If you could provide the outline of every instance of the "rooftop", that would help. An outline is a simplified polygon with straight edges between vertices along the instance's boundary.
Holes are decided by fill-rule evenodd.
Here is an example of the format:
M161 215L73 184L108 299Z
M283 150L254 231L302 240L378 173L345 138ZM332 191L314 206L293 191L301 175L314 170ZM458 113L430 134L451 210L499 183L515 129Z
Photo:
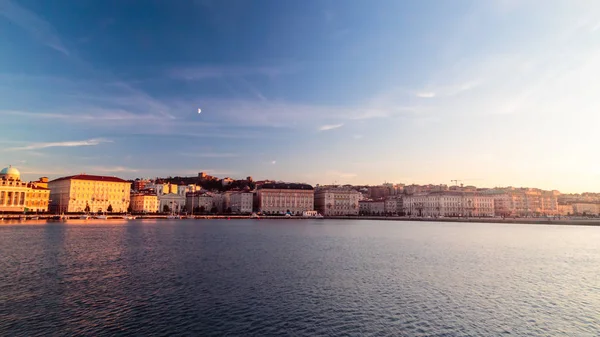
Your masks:
M287 189L306 190L313 190L312 186L307 184L293 183L267 183L260 186L259 189Z
M95 175L79 174L81 175L76 175L58 178L50 182L55 182L65 180L82 180L93 181L114 182L126 183L129 182L120 178L108 176L99 176Z

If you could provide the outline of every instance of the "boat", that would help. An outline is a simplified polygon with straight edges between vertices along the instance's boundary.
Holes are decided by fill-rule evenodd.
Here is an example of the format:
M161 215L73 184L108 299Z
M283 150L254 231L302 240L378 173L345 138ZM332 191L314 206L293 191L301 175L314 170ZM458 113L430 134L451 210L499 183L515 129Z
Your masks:
M324 217L324 216L318 213L318 214L314 216L314 218L319 219L323 219Z
M96 219L103 220L107 220L108 218L106 214L102 214L98 215L94 218Z
M29 219L33 220L39 220L39 216L34 216Z
M90 219L90 216L87 214L83 214L85 215L81 215L79 218L79 219L86 220Z
M136 217L132 215L127 215L127 214L123 216L123 219L128 220L132 220L136 219Z
M250 217L252 219L260 219L260 217L256 214L258 213L252 213Z
M169 215L168 214L167 219L181 219L181 216L177 215Z

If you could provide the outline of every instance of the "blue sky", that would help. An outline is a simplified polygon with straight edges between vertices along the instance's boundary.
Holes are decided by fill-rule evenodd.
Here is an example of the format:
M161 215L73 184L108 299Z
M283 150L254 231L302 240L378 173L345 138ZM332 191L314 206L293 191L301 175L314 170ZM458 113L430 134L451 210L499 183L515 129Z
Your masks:
M195 174L201 170L220 176L267 178L312 183L449 183L453 179L480 186L525 186L558 189L564 192L600 191L600 164L597 158L600 97L600 3L595 1L529 1L507 0L473 1L180 1L34 1L0 0L0 159L19 168L29 180L42 175L53 177L81 172L119 176L124 178Z

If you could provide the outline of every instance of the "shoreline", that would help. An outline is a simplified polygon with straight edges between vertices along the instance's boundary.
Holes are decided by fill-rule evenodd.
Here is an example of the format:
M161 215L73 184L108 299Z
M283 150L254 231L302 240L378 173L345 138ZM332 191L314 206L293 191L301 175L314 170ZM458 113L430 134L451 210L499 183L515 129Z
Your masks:
M557 225L582 226L600 226L600 218L591 219L587 218L501 218L428 218L406 217L382 216L333 216L322 218L307 217L295 216L291 217L277 216L262 216L259 218L253 218L248 215L199 215L184 217L180 219L170 219L165 215L146 215L138 216L134 219L123 219L123 216L117 215L104 220L96 219L79 219L79 215L73 215L71 216L66 216L66 220L75 220L88 221L92 220L105 221L123 220L127 221L146 220L236 220L244 219L265 220L305 220L309 219L320 220L367 220L390 221L410 221L433 222L477 223L519 224ZM54 219L56 215L46 215L40 216L30 215L26 216L22 215L4 215L0 217L0 221L5 222L18 222L41 221L60 222L61 220Z

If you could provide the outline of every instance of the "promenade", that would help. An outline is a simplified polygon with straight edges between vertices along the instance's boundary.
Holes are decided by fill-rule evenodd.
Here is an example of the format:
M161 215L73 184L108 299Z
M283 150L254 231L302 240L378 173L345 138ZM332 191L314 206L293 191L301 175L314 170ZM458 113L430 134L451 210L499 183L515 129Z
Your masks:
M600 226L600 218L567 217L555 218L502 218L498 217L488 218L465 217L457 218L440 218L385 216L329 216L318 220L369 220L392 221L410 221L433 222L485 223L528 224L553 225ZM183 216L179 219L171 219L166 215L140 215L129 221L144 220L178 220L195 219L218 220L257 219L258 220L295 220L316 219L311 217L291 216L293 217L275 216L261 216L258 218L253 218L248 215L205 215ZM15 214L9 215L4 215L0 216L0 220L6 222L8 221L13 222L17 221L23 222L39 220L56 221L61 221L54 215L21 215ZM123 215L118 215L110 216L105 220L100 220L91 218L87 220L80 219L80 215L65 215L64 220L98 221L115 220L124 220Z

